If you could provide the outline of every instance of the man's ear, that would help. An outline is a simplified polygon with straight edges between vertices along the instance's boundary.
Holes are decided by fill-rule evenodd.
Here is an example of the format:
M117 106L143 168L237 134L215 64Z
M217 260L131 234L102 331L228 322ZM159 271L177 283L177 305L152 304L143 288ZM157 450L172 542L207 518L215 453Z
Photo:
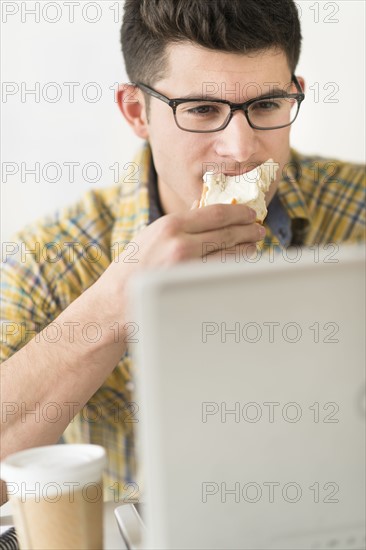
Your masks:
M120 109L124 117L137 136L147 140L148 137L148 126L145 101L141 90L135 86L128 84L122 84L117 91L117 101Z
M299 76L297 76L297 80L298 80L303 92L304 94L305 92L305 79L303 77Z

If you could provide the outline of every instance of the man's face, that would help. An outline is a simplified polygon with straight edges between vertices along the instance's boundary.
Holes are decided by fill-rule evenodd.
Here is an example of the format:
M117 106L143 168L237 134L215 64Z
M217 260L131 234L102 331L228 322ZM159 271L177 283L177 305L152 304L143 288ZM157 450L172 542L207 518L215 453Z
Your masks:
M274 130L255 130L250 127L242 111L236 111L228 126L224 130L210 133L191 133L179 129L174 120L172 109L165 103L155 98L151 98L148 128L148 136L158 177L158 187L164 213L180 212L190 208L194 200L199 199L202 192L202 175L214 166L218 172L231 173L245 173L271 158L281 165L277 175L281 176L282 168L289 159L289 141L290 127ZM153 84L155 89L170 98L179 98L188 96L200 98L209 93L216 98L240 103L261 95L271 93L274 86L293 92L297 90L290 89L291 73L284 53L275 49L253 55L247 55L217 52L187 43L169 46L169 69L165 78ZM277 185L275 181L266 200L271 200Z

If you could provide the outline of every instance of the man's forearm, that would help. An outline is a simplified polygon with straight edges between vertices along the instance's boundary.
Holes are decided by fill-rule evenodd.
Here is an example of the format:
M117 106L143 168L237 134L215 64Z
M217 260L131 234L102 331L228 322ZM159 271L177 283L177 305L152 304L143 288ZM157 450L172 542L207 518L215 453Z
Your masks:
M76 300L52 323L20 350L1 365L2 416L1 457L25 448L57 442L71 420L97 390L115 367L126 348L123 325L116 315L119 307L107 309L97 284L88 290ZM58 327L72 327L72 332L62 329L60 337L52 334ZM96 337L85 331L87 325L90 331L97 330Z

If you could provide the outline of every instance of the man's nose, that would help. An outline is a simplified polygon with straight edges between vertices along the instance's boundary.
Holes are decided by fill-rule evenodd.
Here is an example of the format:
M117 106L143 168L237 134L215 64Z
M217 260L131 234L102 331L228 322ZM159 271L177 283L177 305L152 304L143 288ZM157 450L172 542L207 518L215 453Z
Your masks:
M238 162L242 163L246 161L256 152L257 144L257 131L250 127L250 126L243 111L238 110L234 112L232 117L227 127L217 134L218 138L216 146L216 153L222 157L227 157Z

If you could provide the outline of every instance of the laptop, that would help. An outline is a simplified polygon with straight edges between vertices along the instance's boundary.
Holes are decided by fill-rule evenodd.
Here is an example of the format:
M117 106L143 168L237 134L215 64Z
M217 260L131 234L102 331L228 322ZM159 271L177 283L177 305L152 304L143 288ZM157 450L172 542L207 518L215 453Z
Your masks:
M169 269L142 274L134 283L133 292L139 342L134 349L139 391L141 460L144 466L145 492L144 528L138 536L134 531L132 547L164 549L321 549L326 548L365 549L365 252L363 246L320 245L311 249L295 249L276 254L262 255L259 260L237 262L191 262Z

